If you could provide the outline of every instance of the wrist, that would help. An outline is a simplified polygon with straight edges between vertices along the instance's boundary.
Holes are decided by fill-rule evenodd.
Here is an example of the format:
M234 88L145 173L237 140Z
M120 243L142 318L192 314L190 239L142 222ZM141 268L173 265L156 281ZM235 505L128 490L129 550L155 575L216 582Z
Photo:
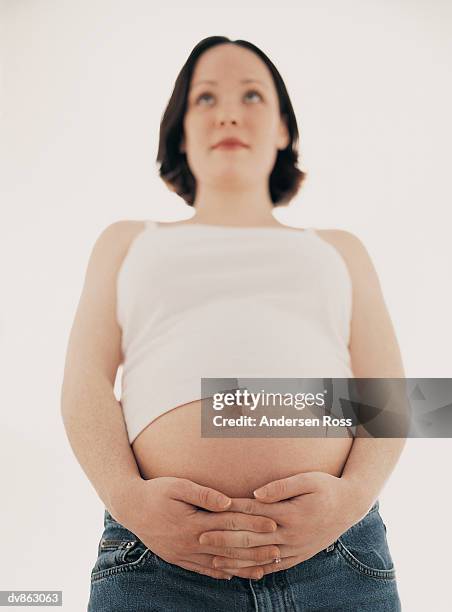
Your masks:
M343 485L344 497L344 508L347 522L349 522L351 526L363 518L375 502L378 496L363 485L362 481L350 476L341 476L341 481Z
M110 497L110 507L108 510L115 519L122 524L129 521L130 515L136 507L137 495L140 490L140 486L146 481L140 476L134 476L122 482L120 486L115 488Z

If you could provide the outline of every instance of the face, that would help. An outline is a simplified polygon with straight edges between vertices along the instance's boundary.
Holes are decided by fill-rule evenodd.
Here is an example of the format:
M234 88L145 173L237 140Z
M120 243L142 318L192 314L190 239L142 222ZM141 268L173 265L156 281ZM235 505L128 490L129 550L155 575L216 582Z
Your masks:
M198 60L193 73L187 99L187 108L183 123L184 135L180 149L186 153L188 165L198 184L205 184L211 187L248 187L252 184L268 183L268 178L274 166L278 150L288 147L290 139L286 124L280 115L278 97L271 73L264 62L250 50L232 44L222 44L207 50ZM245 143L248 147L213 148L218 141L233 136Z

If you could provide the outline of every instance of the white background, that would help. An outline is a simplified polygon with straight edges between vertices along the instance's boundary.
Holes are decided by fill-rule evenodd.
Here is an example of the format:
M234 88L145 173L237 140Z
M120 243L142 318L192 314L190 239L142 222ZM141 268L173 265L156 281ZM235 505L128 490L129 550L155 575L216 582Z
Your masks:
M1 474L3 489L1 512L2 567L0 589L63 589L64 610L78 612L87 606L90 574L102 529L103 506L70 450L60 415L59 397L67 341L92 245L102 229L117 219L175 220L190 217L194 211L165 187L155 171L159 123L179 71L194 45L205 36L218 35L247 39L261 47L281 71L295 110L301 137L301 166L310 176L289 209L276 211L279 221L300 226L347 228L361 238L375 263L401 348L407 377L452 377L450 313L452 309L450 227L452 222L450 185L452 5L445 0L236 2L227 3L75 0L43 1L10 0L1 2L1 232L0 369L2 376ZM450 460L452 440L410 440L379 500L397 570L403 609L409 612L450 611Z

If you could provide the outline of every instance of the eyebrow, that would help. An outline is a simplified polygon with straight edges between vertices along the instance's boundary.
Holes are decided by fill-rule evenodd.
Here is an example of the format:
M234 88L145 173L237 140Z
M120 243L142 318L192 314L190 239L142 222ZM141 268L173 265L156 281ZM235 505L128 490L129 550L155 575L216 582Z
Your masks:
M192 89L193 88L199 85L206 83L214 85L218 84L218 82L213 80L201 80L192 85ZM267 84L259 80L250 78L248 78L240 81L240 83L250 83L255 82L267 87Z

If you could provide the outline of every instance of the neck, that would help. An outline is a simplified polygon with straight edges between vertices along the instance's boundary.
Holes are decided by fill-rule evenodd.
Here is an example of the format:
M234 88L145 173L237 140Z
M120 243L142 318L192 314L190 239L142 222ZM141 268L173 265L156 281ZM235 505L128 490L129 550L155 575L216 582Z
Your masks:
M198 186L194 206L195 214L192 218L195 222L211 224L246 226L271 226L280 225L273 214L274 207L267 189L256 191L255 188L247 190L240 189L214 190L204 185Z

